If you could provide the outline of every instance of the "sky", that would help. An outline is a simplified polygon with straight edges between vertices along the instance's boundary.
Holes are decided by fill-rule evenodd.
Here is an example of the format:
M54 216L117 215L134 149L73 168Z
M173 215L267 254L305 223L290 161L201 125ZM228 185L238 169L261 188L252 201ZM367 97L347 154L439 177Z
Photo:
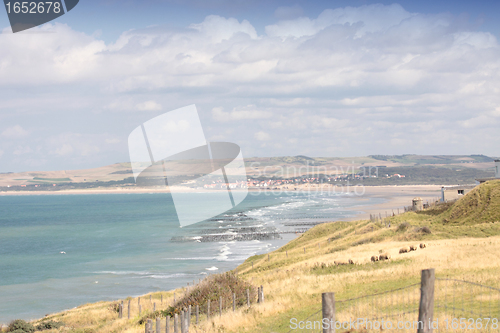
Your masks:
M500 2L482 1L367 1L155 0L82 0L72 11L42 26L13 34L5 11L0 10L0 157L0 172L82 169L129 161L127 139L133 129L152 118L191 104L196 105L208 141L227 141L240 145L244 157L302 155L317 157L341 157L380 154L481 154L500 157L500 44Z

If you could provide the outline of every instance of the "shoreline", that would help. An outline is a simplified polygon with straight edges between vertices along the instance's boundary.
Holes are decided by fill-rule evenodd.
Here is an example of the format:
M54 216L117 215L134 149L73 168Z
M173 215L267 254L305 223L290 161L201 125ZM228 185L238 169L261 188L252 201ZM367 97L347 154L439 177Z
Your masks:
M388 185L356 186L323 186L299 185L296 190L289 190L281 188L275 189L266 189L252 188L248 189L249 193L261 192L268 193L306 193L310 192L314 194L324 192L344 194L352 194L357 196L362 200L365 198L378 198L385 199L384 203L362 205L353 207L347 209L351 211L361 211L353 217L346 220L352 221L358 219L369 219L370 214L392 215L393 209L396 214L398 208L404 211L403 207L411 205L411 200L415 197L421 197L424 202L430 202L440 198L442 185ZM164 188L132 188L96 189L76 189L56 191L24 191L0 192L0 196L24 196L47 195L82 195L105 194L144 194L171 193L170 188L166 187ZM171 188L177 193L221 193L225 190L210 190L192 189L185 187L176 186ZM361 195L360 188L362 189Z
M217 193L225 191L224 189L196 189L183 186L168 186L166 187L145 187L125 188L121 187L111 188L69 189L65 190L43 191L45 190L35 191L0 191L0 196L5 195L60 195L83 194L112 194L157 193L170 193L171 189L178 193ZM338 186L329 184L319 186L315 184L313 185L297 185L295 190L291 190L283 187L271 189L267 188L247 188L248 192L258 192L281 193L286 192L293 193L308 192L317 193L321 191L335 193L356 193L358 196L359 189L368 189L368 191L362 191L362 195L367 192L371 194L375 193L377 189L383 189L384 193L392 189L414 189L431 190L436 191L445 185L433 184L435 185L364 185L360 184L356 185ZM231 191L241 191L241 189L231 189Z

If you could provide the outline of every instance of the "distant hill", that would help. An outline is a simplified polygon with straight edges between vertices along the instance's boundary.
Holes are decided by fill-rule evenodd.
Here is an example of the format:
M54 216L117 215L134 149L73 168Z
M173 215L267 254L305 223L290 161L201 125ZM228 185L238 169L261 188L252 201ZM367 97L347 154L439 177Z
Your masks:
M369 155L370 158L372 158L383 161L391 161L397 163L421 165L438 164L446 164L469 163L481 163L494 162L494 158L489 157L484 155L419 155L407 154L405 155Z
M245 158L246 171L249 178L260 179L286 179L301 177L313 177L322 182L332 182L328 178L332 176L345 175L344 182L348 181L352 184L375 185L400 185L433 184L445 185L474 183L476 179L494 177L494 158L482 155L375 155L360 157L310 157L302 155L296 156L268 157L255 157ZM91 169L80 170L36 171L16 173L0 173L0 191L10 191L16 190L29 191L98 188L109 187L125 187L136 186L132 172L130 163L118 163ZM199 175L189 174L189 168L184 168L177 177L183 181L197 178ZM146 183L138 186L148 186L150 183Z

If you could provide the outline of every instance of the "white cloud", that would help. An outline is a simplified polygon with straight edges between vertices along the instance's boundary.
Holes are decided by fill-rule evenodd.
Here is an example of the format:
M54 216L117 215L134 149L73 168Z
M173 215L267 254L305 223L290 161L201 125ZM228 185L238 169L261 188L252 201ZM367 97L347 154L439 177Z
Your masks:
M218 43L229 39L237 33L241 33L245 34L254 39L258 37L255 29L247 20L243 20L241 23L237 20L233 18L226 19L222 17L215 15L211 15L207 16L203 22L198 24L191 24L190 28L197 30L203 34L211 38L212 42Z
M68 155L72 153L73 153L74 149L73 148L70 144L64 144L58 148L54 151L55 153L56 154L62 156Z
M244 107L240 109L234 109L230 112L224 112L223 108L219 107L213 108L212 111L213 118L217 121L221 122L232 121L252 120L261 119L271 118L273 114L271 112L263 110L257 110L255 106L251 105L250 106Z
M28 146L18 146L18 147L14 149L13 154L16 155L23 155L32 153L34 151Z
M380 4L368 5L358 7L349 7L334 9L328 9L324 11L315 19L311 19L306 17L302 17L292 20L285 20L266 27L266 32L269 36L282 37L294 37L311 36L328 27L335 25L352 25L359 24L354 37L360 37L369 32L377 32L384 31L399 24L404 20L409 18L413 15L406 11L398 4L394 4L387 6Z
M480 152L498 156L500 95L500 47L494 34L472 29L453 15L412 13L397 5L376 5L327 9L316 17L303 17L298 8L281 9L280 20L266 27L261 36L250 22L212 15L179 30L156 27L124 32L114 43L106 44L97 35L89 36L61 24L48 24L36 29L57 31L51 34L2 35L0 54L0 88L37 91L37 94L12 94L8 89L0 89L0 114L11 123L0 130L3 139L13 138L19 146L30 146L39 157L67 155L58 162L92 160L81 156L94 156L97 166L128 159L126 139L131 130L159 113L196 103L207 138L220 138L240 144L245 155L328 154L365 155L375 153L468 153ZM15 148L2 146L5 158ZM469 129L457 136L457 128ZM112 145L103 144L111 140L120 140ZM37 138L30 129L37 127ZM38 149L29 140L37 140Z
M269 134L265 132L261 131L255 133L254 137L258 140L261 141L269 141L271 138Z
M121 140L117 138L107 138L109 139L105 139L105 142L109 144L116 144L121 142Z
M90 135L86 134L66 132L50 136L45 140L44 147L48 152L48 154L64 157L70 157L74 160L81 161L85 160L88 156L92 156L101 152L102 143L106 141L107 137Z
M1 135L6 138L11 138L13 139L25 137L29 134L28 131L23 128L19 125L15 125L15 126L10 127L2 131Z
M148 101L146 101L138 104L136 105L136 109L140 111L158 111L162 109L162 106L158 103L152 100Z

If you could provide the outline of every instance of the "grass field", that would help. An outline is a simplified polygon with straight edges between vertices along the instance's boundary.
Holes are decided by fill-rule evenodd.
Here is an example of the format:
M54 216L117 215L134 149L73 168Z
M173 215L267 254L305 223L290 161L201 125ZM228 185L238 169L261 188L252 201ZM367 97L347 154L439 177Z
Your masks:
M289 332L291 319L303 320L309 317L319 320L321 305L321 292L335 292L335 298L339 301L415 285L391 296L374 297L349 303L340 302L337 311L339 318L344 318L370 314L374 312L395 313L405 312L404 319L415 320L418 315L413 312L418 305L420 273L422 269L435 268L437 277L470 281L500 289L500 190L500 180L488 182L480 186L455 203L442 205L420 212L410 212L376 222L367 221L339 222L318 225L274 252L248 258L237 270L239 277L254 286L263 286L265 293L265 303L240 308L235 312L225 311L220 318L217 314L208 323L205 319L198 325L191 326L190 332ZM144 332L144 326L138 323L153 311L147 294L147 302L143 302L142 315L127 319L117 319L116 302L104 302L84 305L76 309L48 316L45 320L63 321L66 327L46 332ZM479 287L470 287L448 280L440 280L436 283L437 299L446 307L436 312L436 316L442 320L456 316L466 316L468 310L500 317L500 293ZM157 301L157 308L167 309L167 304L172 304L173 291L151 294ZM403 246L425 242L428 247L400 255L398 250ZM387 261L371 262L370 257L385 251L393 257ZM334 265L335 261L352 259L356 265ZM464 311L452 308L455 304L466 305ZM164 298L163 306L158 305L162 294ZM131 306L137 306L137 299L132 299ZM451 328L439 332L457 332ZM177 290L178 296L185 291ZM136 315L137 309L133 308L132 312Z

